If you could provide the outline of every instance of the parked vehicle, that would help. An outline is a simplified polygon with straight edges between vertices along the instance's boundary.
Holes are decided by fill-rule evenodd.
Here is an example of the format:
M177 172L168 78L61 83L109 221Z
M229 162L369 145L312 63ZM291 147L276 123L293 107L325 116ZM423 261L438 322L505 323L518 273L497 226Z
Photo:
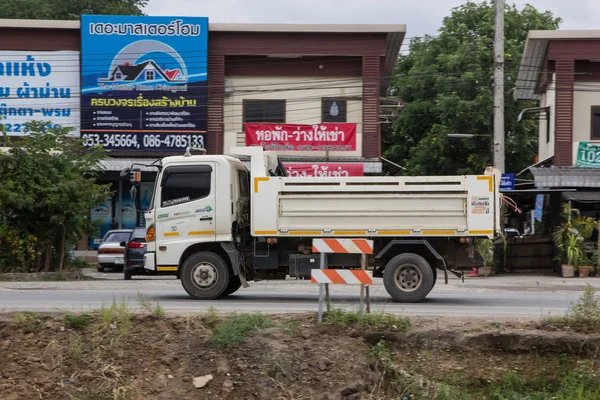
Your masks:
M310 278L312 269L319 266L319 256L310 253L313 238L371 238L374 243L374 254L367 259L375 277L382 277L386 289L395 301L417 302L426 297L436 282L437 271L462 270L482 265L483 260L473 246L476 237L494 238L500 231L499 171L490 167L484 175L467 176L384 177L286 177L284 168L274 154L268 154L259 147L232 148L233 153L250 157L250 171L238 158L220 155L190 155L164 158L159 166L152 204L145 214L147 230L147 251L144 257L144 269L179 274L183 286L189 295L198 299L212 299L235 292L250 279ZM328 267L333 268L361 268L361 254L327 254ZM122 176L129 175L135 188L141 178L138 170L122 171Z
M136 227L131 233L126 243L125 242L121 243L125 248L125 255L124 278L126 280L130 280L133 275L145 274L145 270L143 266L143 260L146 249L146 229L143 227Z
M97 268L98 272L104 272L106 268L117 269L122 270L125 263L124 256L125 248L122 242L127 241L132 231L131 229L123 229L119 230L111 230L106 233L98 249L98 264Z

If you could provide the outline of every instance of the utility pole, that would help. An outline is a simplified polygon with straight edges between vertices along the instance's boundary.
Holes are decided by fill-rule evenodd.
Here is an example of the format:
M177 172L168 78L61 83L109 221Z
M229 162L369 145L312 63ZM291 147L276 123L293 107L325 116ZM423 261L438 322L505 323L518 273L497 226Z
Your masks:
M494 149L494 166L499 169L504 173L505 171L505 139L504 108L504 0L495 0L496 11L495 14L495 31L494 54L494 135L493 139Z

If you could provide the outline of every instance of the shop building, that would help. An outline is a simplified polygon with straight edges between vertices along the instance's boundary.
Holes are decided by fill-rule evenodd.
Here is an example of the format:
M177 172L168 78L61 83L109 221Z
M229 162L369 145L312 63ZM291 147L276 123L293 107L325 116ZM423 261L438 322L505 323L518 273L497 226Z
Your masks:
M516 99L539 100L539 108L524 110L522 116L539 114L539 163L531 167L536 187L559 188L576 188L579 193L565 194L568 199L579 198L583 201L600 199L594 190L600 187L600 31L557 31L530 31L523 56L514 94Z
M79 21L0 20L0 113L6 114L12 129L29 119L59 119L91 144L103 144L111 157L105 161L106 172L100 181L113 183L114 197L92 211L92 217L104 221L104 229L133 227L137 222L127 182L119 180L119 171L134 162L149 164L164 156L183 153L187 146L203 146L209 154L227 153L233 146L260 145L277 151L292 174L324 176L378 174L382 172L380 122L383 112L396 111L403 105L400 100L386 98L386 92L405 34L405 25L373 25L211 24L188 17L148 17L129 23L127 16L105 21L105 17L92 17ZM154 40L165 44L144 55L131 44L162 29L182 34L181 40L170 42L159 34ZM113 93L102 93L103 88L143 87L149 82L165 91L154 95L142 91L119 97ZM57 89L42 100L17 95L32 86L34 72L37 86ZM144 167L146 180L141 194L142 208L148 204L153 182L152 168ZM8 77L9 64L26 65L29 76L11 69L11 85L2 84ZM196 30L203 41L186 44ZM44 76L45 69L35 72L38 64L51 67L52 73ZM127 53L141 55L137 60L123 58ZM117 41L107 37L122 28ZM22 108L30 109L19 120L18 111ZM163 114L170 109L182 112L174 115ZM2 88L11 86L12 92L6 96ZM122 39L129 34L132 38L125 45ZM176 90L169 89L166 84L178 85Z

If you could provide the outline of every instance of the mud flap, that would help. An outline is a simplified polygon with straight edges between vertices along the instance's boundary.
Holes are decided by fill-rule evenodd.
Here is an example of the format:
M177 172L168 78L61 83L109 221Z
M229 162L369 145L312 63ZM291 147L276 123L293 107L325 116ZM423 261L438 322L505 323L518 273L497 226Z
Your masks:
M231 262L232 267L234 275L238 276L242 285L242 287L246 288L250 286L247 281L245 277L244 265L242 264L243 259L239 251L233 242L220 242L221 246L227 253Z

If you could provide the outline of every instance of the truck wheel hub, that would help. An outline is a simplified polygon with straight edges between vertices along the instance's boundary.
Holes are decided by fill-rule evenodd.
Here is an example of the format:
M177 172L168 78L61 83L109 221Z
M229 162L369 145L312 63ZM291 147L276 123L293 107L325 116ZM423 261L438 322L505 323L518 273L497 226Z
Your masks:
M406 264L401 266L396 270L395 275L395 280L398 287L404 291L413 291L417 289L421 284L422 280L422 276L420 270L414 265L410 264Z
M193 282L196 287L203 289L207 289L213 286L216 282L218 278L218 273L216 268L212 264L208 263L200 263L194 267L192 272Z

